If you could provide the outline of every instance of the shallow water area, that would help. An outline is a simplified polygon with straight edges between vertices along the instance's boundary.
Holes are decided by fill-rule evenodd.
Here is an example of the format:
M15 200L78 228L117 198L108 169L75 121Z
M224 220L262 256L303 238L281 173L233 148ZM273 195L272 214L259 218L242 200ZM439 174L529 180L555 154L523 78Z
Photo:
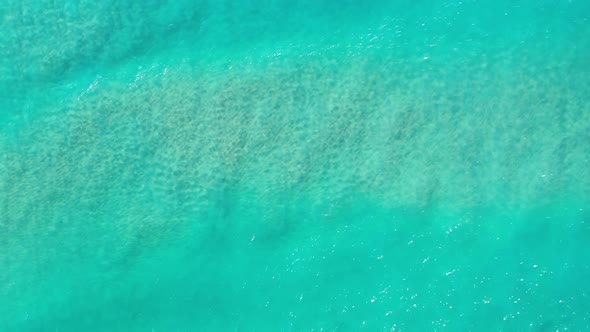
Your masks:
M142 2L5 1L0 11L0 139L0 295L0 331L352 331L481 330L583 331L590 328L588 298L590 219L590 82L587 55L590 50L590 6L580 1L493 2L489 1L371 1L238 1L153 1Z

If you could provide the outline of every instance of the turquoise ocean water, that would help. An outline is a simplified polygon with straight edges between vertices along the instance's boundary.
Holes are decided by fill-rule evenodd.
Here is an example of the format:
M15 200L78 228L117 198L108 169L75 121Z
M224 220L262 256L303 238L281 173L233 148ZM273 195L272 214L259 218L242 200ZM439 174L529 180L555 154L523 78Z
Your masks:
M589 331L590 322L590 2L579 0L496 1L226 0L66 1L4 0L0 2L0 331Z

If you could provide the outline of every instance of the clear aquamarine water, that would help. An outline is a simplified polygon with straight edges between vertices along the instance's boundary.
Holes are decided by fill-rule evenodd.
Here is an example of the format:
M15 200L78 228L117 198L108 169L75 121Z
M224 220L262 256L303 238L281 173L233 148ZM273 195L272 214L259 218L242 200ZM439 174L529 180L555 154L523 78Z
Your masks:
M563 331L584 331L590 328L590 2L576 0L528 1L284 1L27 1L4 0L0 5L0 331Z

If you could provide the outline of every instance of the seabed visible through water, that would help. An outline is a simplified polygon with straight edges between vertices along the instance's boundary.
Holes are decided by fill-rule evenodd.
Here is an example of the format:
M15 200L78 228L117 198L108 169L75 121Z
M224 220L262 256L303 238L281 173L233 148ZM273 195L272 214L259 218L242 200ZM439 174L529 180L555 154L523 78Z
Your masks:
M65 2L4 0L0 7L0 331L570 331L590 330L590 91L590 5L583 1L308 1L69 1Z

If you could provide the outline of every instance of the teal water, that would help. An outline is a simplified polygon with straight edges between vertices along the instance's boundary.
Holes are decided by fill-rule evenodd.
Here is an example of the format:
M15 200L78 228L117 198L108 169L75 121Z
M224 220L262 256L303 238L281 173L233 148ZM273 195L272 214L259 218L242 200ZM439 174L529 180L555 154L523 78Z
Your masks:
M475 1L246 0L50 1L3 0L0 4L0 331L590 331L590 8L590 2L577 0Z

